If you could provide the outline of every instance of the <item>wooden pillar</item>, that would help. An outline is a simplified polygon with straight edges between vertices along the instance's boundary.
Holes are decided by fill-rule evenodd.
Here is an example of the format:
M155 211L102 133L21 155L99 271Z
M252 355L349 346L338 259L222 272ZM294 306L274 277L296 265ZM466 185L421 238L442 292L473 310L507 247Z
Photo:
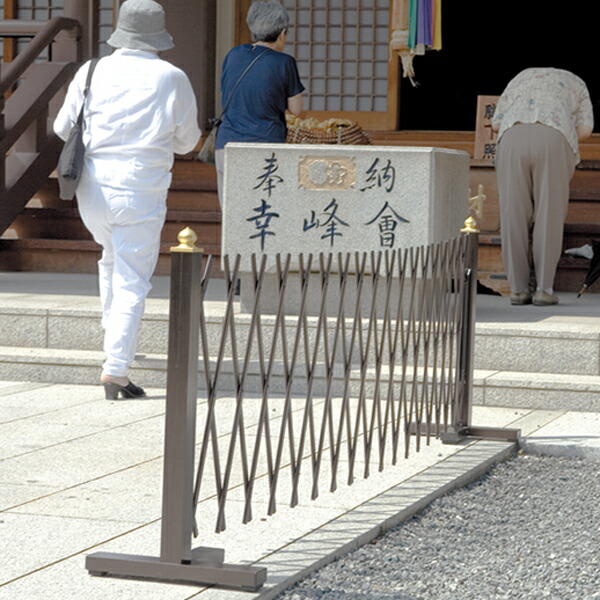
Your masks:
M198 104L198 113L199 125L206 132L208 128L208 119L214 116L215 78L216 16L216 0L160 0L166 12L167 29L174 39L175 45L173 49L161 54L162 58L168 60L183 70L188 76L194 89Z
M399 52L408 50L409 18L409 0L391 0L390 11L391 9L391 49Z
M391 25L393 30L408 30L409 24L409 0L393 0L391 8L392 12L392 18Z
M64 0L64 16L75 19L81 24L81 60L85 61L97 55L97 27L95 26L97 18L97 0Z

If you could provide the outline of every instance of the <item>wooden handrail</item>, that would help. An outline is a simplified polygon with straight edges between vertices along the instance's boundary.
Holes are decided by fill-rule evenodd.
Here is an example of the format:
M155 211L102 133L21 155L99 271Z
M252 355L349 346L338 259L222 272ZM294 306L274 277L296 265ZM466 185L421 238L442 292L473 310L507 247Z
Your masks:
M13 20L0 21L0 37L29 36L33 34L33 38L24 50L18 54L14 61L8 63L2 71L0 83L0 96L11 90L26 70L36 59L54 40L61 31L73 31L77 37L81 34L80 24L76 20L64 17L54 17L49 21L42 24L36 21L28 22Z
M33 37L48 24L47 20L40 21L36 20L6 19L8 20L0 20L0 37Z
M80 46L82 29L78 20L65 17L56 17L47 22L10 20L0 21L0 39L30 38L27 45L12 61L5 64L0 75L0 202L0 236L23 209L28 201L47 179L57 162L63 142L48 128L53 118L52 101L71 79L79 66L81 58ZM43 62L36 62L47 50L47 59Z

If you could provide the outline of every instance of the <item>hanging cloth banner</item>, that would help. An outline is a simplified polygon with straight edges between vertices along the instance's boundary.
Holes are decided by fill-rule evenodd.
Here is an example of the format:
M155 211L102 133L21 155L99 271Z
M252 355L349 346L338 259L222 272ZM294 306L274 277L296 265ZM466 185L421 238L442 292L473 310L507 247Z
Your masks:
M427 47L431 47L433 43L433 11L432 0L417 0L417 22L416 43L417 45L421 44Z
M425 49L441 49L441 4L442 0L409 0L409 28L408 47L412 50L421 45Z
M418 0L409 0L409 29L408 46L410 50L416 47L417 26L417 22Z

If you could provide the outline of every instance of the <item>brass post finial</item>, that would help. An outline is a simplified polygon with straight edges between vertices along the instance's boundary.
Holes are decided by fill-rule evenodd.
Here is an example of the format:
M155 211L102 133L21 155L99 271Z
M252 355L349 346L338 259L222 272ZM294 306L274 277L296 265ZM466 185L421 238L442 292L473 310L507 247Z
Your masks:
M195 244L197 240L197 234L189 227L185 227L178 235L179 246L171 247L171 252L203 252L203 248L198 248Z
M477 227L477 223L475 219L470 216L465 220L463 229L461 229L461 233L479 233L479 229Z

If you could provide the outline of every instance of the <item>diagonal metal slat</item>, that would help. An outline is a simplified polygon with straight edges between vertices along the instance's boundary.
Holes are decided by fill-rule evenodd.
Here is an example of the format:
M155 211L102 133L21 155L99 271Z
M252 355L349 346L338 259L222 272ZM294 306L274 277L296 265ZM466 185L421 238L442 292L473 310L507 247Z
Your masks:
M267 514L275 513L283 489L291 506L298 505L304 489L315 499L326 476L328 490L336 491L342 470L349 485L355 480L358 466L364 478L398 461L401 451L408 458L412 444L417 451L434 436L448 429L459 412L464 385L460 377L461 359L459 350L464 314L466 255L466 236L442 243L383 252L296 256L293 271L291 256L275 256L276 308L272 316L261 313L261 300L268 272L266 257L251 256L251 271L245 279L244 293L252 293L250 314L236 315L234 287L239 277L240 257L223 259L227 293L225 313L216 337L208 334L208 321L203 308L200 320L201 368L206 396L206 416L199 440L200 450L194 490L194 507L211 474L216 502L216 531L225 530L229 491L239 485L243 494L243 522L252 520L259 481ZM246 406L252 382L258 382L258 401L249 421ZM220 398L230 389L228 381L234 381L230 395L228 423L222 418ZM203 283L203 299L212 269L212 256L207 262ZM282 382L278 395L273 395L274 380ZM292 317L286 307L291 300L296 307ZM309 297L314 313L308 313ZM213 473L206 469L210 459Z

